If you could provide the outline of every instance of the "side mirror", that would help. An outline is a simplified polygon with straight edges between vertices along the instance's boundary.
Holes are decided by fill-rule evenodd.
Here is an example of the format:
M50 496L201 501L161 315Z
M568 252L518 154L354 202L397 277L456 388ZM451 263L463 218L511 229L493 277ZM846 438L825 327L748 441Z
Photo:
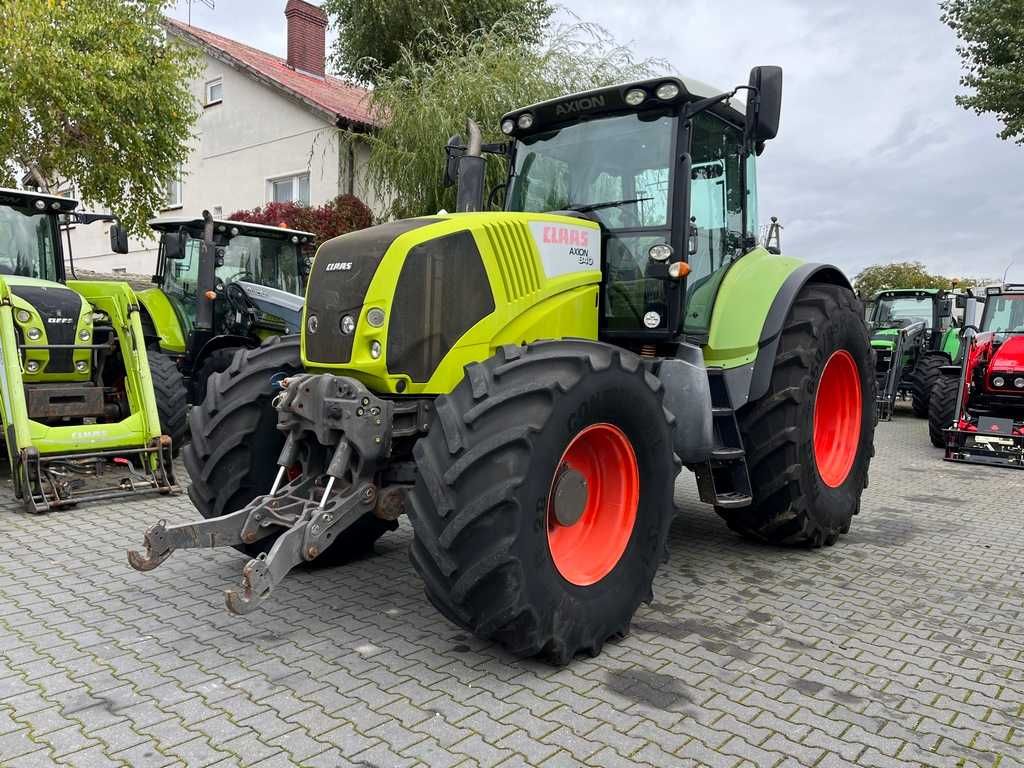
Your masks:
M782 85L782 68L778 66L756 66L750 72L749 87L756 90L748 92L745 123L746 122L746 136L756 144L775 138L778 132L781 113Z
M127 254L129 250L127 233L119 223L115 222L111 224L109 232L110 240L110 248L113 253L123 254Z
M455 135L450 137L445 148L446 162L443 177L443 187L450 187L456 185L458 180L458 172L460 161L464 153L464 145L460 136Z
M939 302L939 318L948 318L952 317L953 302L949 299L945 299Z
M168 260L179 260L184 258L185 252L185 245L188 235L184 232L167 232L162 235L162 240L164 252L164 258Z

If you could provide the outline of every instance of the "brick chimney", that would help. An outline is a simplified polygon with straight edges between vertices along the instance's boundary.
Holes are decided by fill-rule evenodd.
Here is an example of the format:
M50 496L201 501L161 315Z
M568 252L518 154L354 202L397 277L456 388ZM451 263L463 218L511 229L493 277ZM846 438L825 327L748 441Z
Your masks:
M325 12L319 7L303 0L288 0L285 10L287 22L287 64L295 69L321 77L325 77L325 42L328 20Z

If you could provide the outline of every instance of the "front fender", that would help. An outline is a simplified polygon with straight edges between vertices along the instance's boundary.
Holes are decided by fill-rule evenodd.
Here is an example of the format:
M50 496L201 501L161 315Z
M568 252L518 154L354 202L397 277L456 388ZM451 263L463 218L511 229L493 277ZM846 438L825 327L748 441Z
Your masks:
M186 342L181 322L174 308L165 294L157 288L150 288L135 293L138 299L152 323L154 329L159 338L159 344L162 350L172 353L184 354L186 349Z

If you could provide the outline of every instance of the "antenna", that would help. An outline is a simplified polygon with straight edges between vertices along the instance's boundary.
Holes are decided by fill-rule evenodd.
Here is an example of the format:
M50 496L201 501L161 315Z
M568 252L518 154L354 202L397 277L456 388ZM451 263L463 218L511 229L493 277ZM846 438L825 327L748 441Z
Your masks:
M1006 281L1007 275L1010 269L1016 262L1016 258L1012 258L1004 271L1001 282L1005 285Z
M188 25L191 26L191 14L192 6L194 2L200 2L211 10L215 10L215 0L186 0L188 7Z

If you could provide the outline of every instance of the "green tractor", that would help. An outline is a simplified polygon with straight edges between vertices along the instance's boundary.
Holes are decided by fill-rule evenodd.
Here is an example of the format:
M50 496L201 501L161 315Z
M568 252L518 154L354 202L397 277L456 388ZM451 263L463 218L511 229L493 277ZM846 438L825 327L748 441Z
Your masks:
M960 347L959 327L953 311L959 295L939 289L893 289L881 292L875 297L870 323L872 330L871 344L876 354L877 415L880 420L892 419L897 397L910 397L914 415L927 419L930 394L943 366L949 365L957 357Z
M395 221L330 240L318 249L307 288L301 338L279 337L236 356L191 415L192 442L184 449L192 499L205 520L181 526L154 525L145 533L145 551L128 553L136 570L154 569L176 549L232 545L249 554L240 589L227 592L228 609L241 615L256 609L294 566L317 559L340 560L366 550L407 511L413 527L412 558L432 603L452 621L521 655L540 654L562 663L626 632L639 603L651 600L655 571L666 558L676 476L683 465L695 473L700 494L739 533L768 543L832 546L858 511L872 453L874 385L869 338L860 303L837 267L802 262L757 246L755 157L778 132L782 69L758 66L747 85L723 94L690 80L666 77L578 93L509 112L500 124L510 143L484 146L473 123L466 146L449 149L449 176L458 178L457 212ZM484 211L484 152L508 159L504 211ZM745 107L733 98L741 88L749 95Z
M156 273L152 278L157 287L138 292L150 358L165 356L179 368L183 381L175 396L161 404L162 424L178 444L186 434L186 403L201 402L205 396L207 379L214 373L226 369L238 348L255 348L269 336L298 333L305 279L315 238L312 233L243 222L214 220L207 211L202 218L163 218L150 221L150 227L160 236Z
M172 440L161 432L157 403L174 380L176 369L147 361L138 299L126 283L67 279L60 230L62 220L79 225L114 218L108 215L76 212L77 200L13 189L0 189L0 416L15 492L28 512L39 513L83 502L140 493L169 493L178 491L171 462ZM112 249L127 253L127 241L119 227L112 227Z

